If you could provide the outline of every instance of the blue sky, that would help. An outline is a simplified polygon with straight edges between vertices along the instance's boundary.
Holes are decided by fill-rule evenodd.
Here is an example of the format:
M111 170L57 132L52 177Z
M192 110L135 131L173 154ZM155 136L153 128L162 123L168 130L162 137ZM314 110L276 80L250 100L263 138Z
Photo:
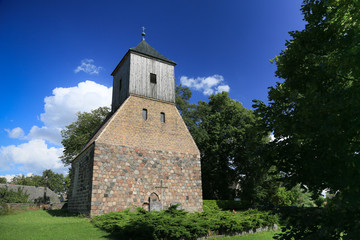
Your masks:
M232 98L242 102L246 108L251 108L253 98L267 101L267 88L280 80L274 76L275 66L268 61L285 49L285 41L289 39L289 31L302 30L305 24L300 11L301 1L297 0L215 1L167 1L163 0L151 1L117 1L113 0L99 1L20 1L0 0L0 79L1 85L0 104L0 176L10 177L17 174L41 174L43 170L51 168L55 172L66 173L67 169L63 167L58 158L62 152L60 130L76 119L76 111L89 111L100 106L110 105L112 80L110 74L129 48L136 46L141 40L141 27L146 26L146 41L163 55L176 62L175 73L178 85L181 82L191 88L193 93L192 101L207 100L208 94L223 90L227 90Z

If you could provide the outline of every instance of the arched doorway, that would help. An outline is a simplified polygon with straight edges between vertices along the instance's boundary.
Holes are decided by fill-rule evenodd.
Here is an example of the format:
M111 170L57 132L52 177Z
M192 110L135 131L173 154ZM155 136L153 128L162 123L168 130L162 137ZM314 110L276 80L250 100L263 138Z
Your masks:
M162 204L160 200L158 195L154 192L150 194L149 199L149 211L154 211L154 210L158 211L162 210Z

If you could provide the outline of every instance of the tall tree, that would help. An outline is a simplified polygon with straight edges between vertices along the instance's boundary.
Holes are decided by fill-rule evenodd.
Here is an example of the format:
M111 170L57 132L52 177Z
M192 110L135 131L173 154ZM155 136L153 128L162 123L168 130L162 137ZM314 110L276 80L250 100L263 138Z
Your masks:
M44 183L44 185L50 189L55 192L64 192L66 188L65 184L66 184L64 175L56 173L49 169L45 170L44 170L42 175L42 179Z
M256 126L258 121L252 111L243 107L241 103L231 99L227 92L209 96L209 102L199 101L193 118L195 122L196 127L190 128L195 141L200 149L201 155L203 191L204 198L209 199L230 199L235 196L234 189L230 188L232 185L236 185L240 180L241 190L239 194L243 200L252 201L256 198L257 193L255 189L261 181L268 170L270 166L265 166L260 154L262 146L268 141L268 134Z
M77 120L69 125L65 127L65 129L61 131L61 134L63 139L61 143L64 147L63 156L60 157L65 166L69 165L72 159L79 153L82 148L99 127L108 115L110 113L110 109L107 107L100 107L97 109L93 110L89 113L85 112L79 112L77 115Z
M321 227L316 227L312 229L323 229L315 233L307 229L298 232L307 237L320 232L327 233L323 238L318 235L313 239L335 239L345 232L348 239L360 234L360 222L353 220L360 216L360 96L360 2L355 0L340 0L336 1L316 0L304 0L301 10L307 23L304 30L290 32L292 39L286 43L286 49L279 54L275 59L277 67L276 76L285 80L269 90L269 102L267 106L258 100L255 105L256 111L264 120L269 131L274 131L275 140L271 143L273 158L279 170L285 173L288 181L294 185L301 182L315 192L319 192L326 188L333 192L339 191L336 198L336 206ZM329 223L329 219L333 219L334 223ZM295 239L304 239L297 235ZM343 221L335 221L339 218Z

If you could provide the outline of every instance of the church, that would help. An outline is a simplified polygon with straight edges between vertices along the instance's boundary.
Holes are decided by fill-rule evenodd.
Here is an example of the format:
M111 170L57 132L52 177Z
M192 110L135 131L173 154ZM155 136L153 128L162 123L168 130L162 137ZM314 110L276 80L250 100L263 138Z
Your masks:
M180 204L181 208L191 212L202 210L202 191L200 153L193 139L175 105L175 79L174 70L176 63L165 57L149 45L145 40L143 31L143 40L135 47L129 49L112 73L113 81L112 107L111 112L100 127L72 162L72 176L67 210L93 216L116 211L120 211L133 206L142 207L150 211L165 209L174 204Z

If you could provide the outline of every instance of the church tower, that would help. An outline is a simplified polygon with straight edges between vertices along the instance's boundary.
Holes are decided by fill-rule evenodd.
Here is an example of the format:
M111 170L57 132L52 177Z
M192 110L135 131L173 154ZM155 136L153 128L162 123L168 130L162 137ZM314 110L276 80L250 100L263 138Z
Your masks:
M73 161L72 166L73 171L69 197L68 210L93 215L116 211L120 211L132 206L142 207L151 211L165 209L174 204L180 204L183 209L190 211L202 211L202 195L200 153L175 105L175 87L174 68L176 63L160 54L145 41L143 32L143 39L136 47L130 48L112 73L113 79L113 87L112 110L110 115Z
M176 64L175 62L163 56L149 45L144 38L135 48L130 48L123 58L112 73L113 79L113 88L112 111L114 111L122 104L125 99L131 95L137 95L168 102L175 103L175 87L174 68Z

